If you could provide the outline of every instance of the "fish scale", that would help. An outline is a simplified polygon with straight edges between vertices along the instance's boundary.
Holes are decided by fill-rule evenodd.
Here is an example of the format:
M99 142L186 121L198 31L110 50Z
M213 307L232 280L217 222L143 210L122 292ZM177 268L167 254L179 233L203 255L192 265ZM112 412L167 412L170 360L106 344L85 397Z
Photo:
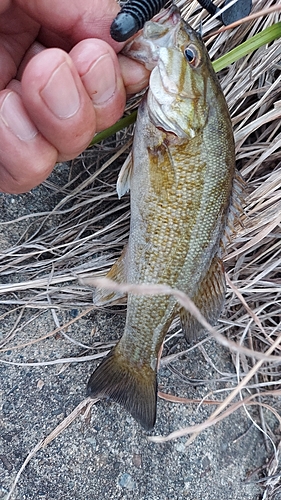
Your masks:
M118 282L165 284L179 289L190 296L209 322L215 324L222 309L225 295L225 281L223 265L221 260L222 240L226 231L233 195L235 164L233 133L227 105L203 43L198 36L182 19L177 9L173 7L145 25L143 32L125 47L126 55L140 61L152 70L148 92L140 104L134 136L131 160L126 161L120 172L117 189L121 196L130 186L131 206L131 221L128 245L107 276ZM123 405L145 429L153 428L156 416L157 384L157 366L164 338L174 318L179 314L184 334L189 338L199 334L202 328L195 318L181 308L174 297L164 295L144 296L128 293L126 323L122 338L92 375L87 386L91 397L109 398ZM113 293L97 290L96 304L105 304L117 298Z

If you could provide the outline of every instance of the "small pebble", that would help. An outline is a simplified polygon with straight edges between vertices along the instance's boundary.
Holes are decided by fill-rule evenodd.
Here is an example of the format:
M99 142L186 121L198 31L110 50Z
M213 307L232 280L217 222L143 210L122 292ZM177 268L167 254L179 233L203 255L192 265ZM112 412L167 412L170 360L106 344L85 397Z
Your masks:
M135 489L135 483L131 475L127 473L124 473L119 479L119 484L122 488L126 488L127 490L131 491Z
M37 382L37 388L39 391L43 388L44 384L44 383L40 378Z
M184 443L180 442L176 443L175 446L176 451L177 451L181 453L185 453L186 451L186 447Z
M132 462L135 467L140 468L142 467L142 455L140 454L134 453L132 458Z
M77 317L79 312L78 309L71 309L69 313L70 317L75 318Z
M5 469L10 472L13 468L13 466L6 456L1 454L0 457L1 460Z

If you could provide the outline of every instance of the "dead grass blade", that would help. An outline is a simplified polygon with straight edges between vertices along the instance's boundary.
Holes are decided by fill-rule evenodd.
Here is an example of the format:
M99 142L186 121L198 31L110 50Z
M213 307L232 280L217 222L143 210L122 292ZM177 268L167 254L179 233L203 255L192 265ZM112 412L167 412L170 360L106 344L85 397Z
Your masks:
M194 316L197 320L220 344L233 350L261 360L261 362L266 361L281 361L280 356L269 356L281 342L281 334L270 349L265 353L258 352L239 345L220 334L215 328L210 325L190 298L183 292L166 285L138 284L140 285L124 283L120 284L107 278L97 278L92 280L92 286L96 286L98 288L103 288L112 291L117 291L123 293L130 293L140 295L173 295L179 303L182 306Z
M232 414L235 411L245 405L264 405L263 403L257 402L252 402L251 400L258 396L254 394L243 400L235 403L223 413L220 415L220 410L221 406L214 412L210 418L206 420L201 424L193 425L173 432L167 436L150 436L148 439L153 442L157 443L161 443L187 436L187 435L191 434L196 436L197 435L211 426L216 424ZM268 391L267 396L268 396L270 392L273 396L281 396L281 390L277 391ZM274 413L280 424L281 422L281 418L277 412L273 410ZM185 443L188 444L194 440L192 438Z

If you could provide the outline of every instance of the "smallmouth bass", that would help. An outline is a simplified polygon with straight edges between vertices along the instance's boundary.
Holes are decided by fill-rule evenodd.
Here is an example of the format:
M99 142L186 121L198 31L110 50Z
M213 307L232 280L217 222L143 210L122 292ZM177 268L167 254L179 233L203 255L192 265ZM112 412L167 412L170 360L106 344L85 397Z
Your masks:
M121 256L108 273L108 277L118 282L167 284L188 294L210 323L215 323L223 307L225 292L224 270L221 258L223 237L231 214L235 172L235 158L233 132L227 105L204 44L194 30L184 22L177 8L173 7L145 24L143 31L125 47L126 55L140 61L152 70L148 90L139 107L132 153L121 170L117 185L119 197L130 188L131 204L131 221L129 241ZM170 296L144 296L128 294L126 325L122 338L91 376L88 385L88 393L93 397L108 398L123 405L146 430L150 429L155 425L157 394L157 365L164 338L174 318L179 315L185 336L197 335L203 327L185 310L181 309L175 298ZM104 304L116 298L113 293L98 290L95 299L96 304Z

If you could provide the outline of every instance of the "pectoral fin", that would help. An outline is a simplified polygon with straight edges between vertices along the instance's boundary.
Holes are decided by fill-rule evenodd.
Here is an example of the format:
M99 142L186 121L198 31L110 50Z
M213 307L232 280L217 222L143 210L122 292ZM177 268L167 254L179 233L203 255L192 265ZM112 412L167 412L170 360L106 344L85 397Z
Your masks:
M117 182L116 189L119 199L130 190L130 184L132 172L133 164L133 159L132 152L130 152L123 165L119 173L118 179Z
M214 257L210 267L206 275L198 289L195 295L191 297L193 301L208 322L212 325L216 324L218 318L222 311L225 299L226 287L225 280L224 267L221 259L218 256ZM183 332L185 336L189 341L197 337L204 331L204 327L198 322L196 318L185 309L181 307L180 312L180 318Z

